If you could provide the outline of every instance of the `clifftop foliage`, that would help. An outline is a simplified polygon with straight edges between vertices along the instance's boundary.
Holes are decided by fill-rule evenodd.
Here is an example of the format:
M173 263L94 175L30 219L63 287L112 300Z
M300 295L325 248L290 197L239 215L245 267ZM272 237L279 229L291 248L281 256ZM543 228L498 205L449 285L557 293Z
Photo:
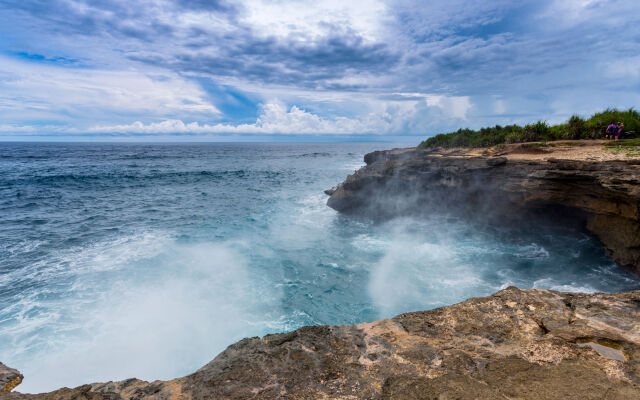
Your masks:
M625 111L610 109L595 114L588 119L584 119L577 115L573 115L566 123L551 126L543 121L523 126L513 125L489 127L476 130L466 128L450 133L436 135L420 143L419 147L425 148L440 147L450 148L455 147L488 147L501 144L543 141L589 139L603 138L607 126L612 123L624 122L624 131L633 131L640 132L640 113L632 108Z

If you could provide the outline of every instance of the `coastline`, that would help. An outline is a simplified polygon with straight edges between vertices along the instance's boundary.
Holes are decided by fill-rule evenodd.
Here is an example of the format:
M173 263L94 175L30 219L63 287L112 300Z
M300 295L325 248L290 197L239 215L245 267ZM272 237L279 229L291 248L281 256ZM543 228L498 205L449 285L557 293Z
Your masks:
M338 211L346 213L361 213L375 216L406 214L436 210L461 214L470 219L493 223L535 224L540 217L560 218L556 223L577 224L586 232L598 238L609 255L615 262L640 276L640 155L632 155L605 147L608 141L568 141L562 142L514 144L483 149L430 149L412 148L390 150L390 161L385 160L386 151L370 153L365 156L366 165L336 187L326 192L330 196L327 204Z
M418 398L440 396L462 398L628 398L640 396L640 325L638 321L640 291L597 294L569 293L538 289L521 290L511 286L489 297L474 298L447 307L398 315L394 318L347 326L307 326L291 332L244 339L232 345L195 373L173 380L148 382L136 379L93 384L36 395L7 392L0 393L0 399L57 399L80 398L104 399L295 398ZM390 163L384 162L385 151L366 154L366 165L330 192L329 205L343 212L367 212L383 204L388 207L386 194L400 197L408 192L429 193L429 197L417 196L385 212L405 212L404 208L441 198L434 193L459 194L452 203L473 204L472 212L502 218L504 213L524 213L536 207L544 213L553 207L578 208L577 218L600 239L613 257L619 257L625 248L597 230L611 228L609 219L634 231L638 216L640 158L618 153L602 153L602 144L593 142L582 146L556 144L550 148L517 145L491 149L422 150L413 148L392 150ZM633 270L638 264L621 264Z
M36 395L4 392L0 397L8 399L66 399L79 398L102 399L202 399L206 398L245 399L309 399L322 398L353 399L472 398L571 399L634 398L640 396L640 324L637 317L640 291L605 294L566 293L539 289L523 290L511 286L488 297L473 298L458 304L432 310L407 313L389 319L355 325L304 327L291 332L244 339L230 346L209 363L190 375L173 380L148 382L132 379L116 382L97 383Z

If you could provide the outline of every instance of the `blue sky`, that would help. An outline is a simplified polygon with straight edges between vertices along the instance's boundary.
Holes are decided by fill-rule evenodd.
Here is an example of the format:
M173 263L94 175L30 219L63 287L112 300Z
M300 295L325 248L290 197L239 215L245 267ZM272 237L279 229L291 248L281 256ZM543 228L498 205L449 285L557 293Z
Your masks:
M437 1L249 0L239 2L220 0L0 0L0 140L62 139L89 140L258 140L285 139L416 140L456 128L537 121L561 122L574 113L587 115L608 107L628 108L640 105L640 3L636 0Z

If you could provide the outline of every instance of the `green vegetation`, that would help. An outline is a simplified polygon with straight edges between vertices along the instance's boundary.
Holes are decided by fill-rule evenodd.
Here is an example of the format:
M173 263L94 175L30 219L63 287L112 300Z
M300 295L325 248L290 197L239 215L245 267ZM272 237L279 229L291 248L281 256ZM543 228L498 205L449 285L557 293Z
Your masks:
M635 139L612 141L606 144L607 150L613 152L614 154L625 153L627 157L636 157L640 156L640 138L635 138Z
M612 123L623 122L625 131L633 131L640 132L640 113L632 108L625 111L610 109L595 114L588 119L584 119L576 115L572 116L566 123L550 126L543 121L523 126L513 125L489 127L478 130L467 129L460 129L455 132L436 135L422 142L419 146L424 148L441 147L449 148L454 147L489 147L502 144L562 140L593 139L603 138L607 126Z

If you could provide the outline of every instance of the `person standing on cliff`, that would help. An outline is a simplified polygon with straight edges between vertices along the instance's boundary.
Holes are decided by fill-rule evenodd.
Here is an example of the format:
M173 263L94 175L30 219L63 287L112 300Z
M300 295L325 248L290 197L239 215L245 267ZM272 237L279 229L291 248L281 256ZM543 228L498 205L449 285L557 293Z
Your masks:
M390 153L391 152L387 151L385 153L385 165L388 166L390 165L391 161Z
M617 130L617 126L613 123L609 125L606 130L606 138L609 139L613 139L615 134Z
M618 122L617 127L616 133L615 136L615 140L618 140L622 135L624 125L622 122Z

